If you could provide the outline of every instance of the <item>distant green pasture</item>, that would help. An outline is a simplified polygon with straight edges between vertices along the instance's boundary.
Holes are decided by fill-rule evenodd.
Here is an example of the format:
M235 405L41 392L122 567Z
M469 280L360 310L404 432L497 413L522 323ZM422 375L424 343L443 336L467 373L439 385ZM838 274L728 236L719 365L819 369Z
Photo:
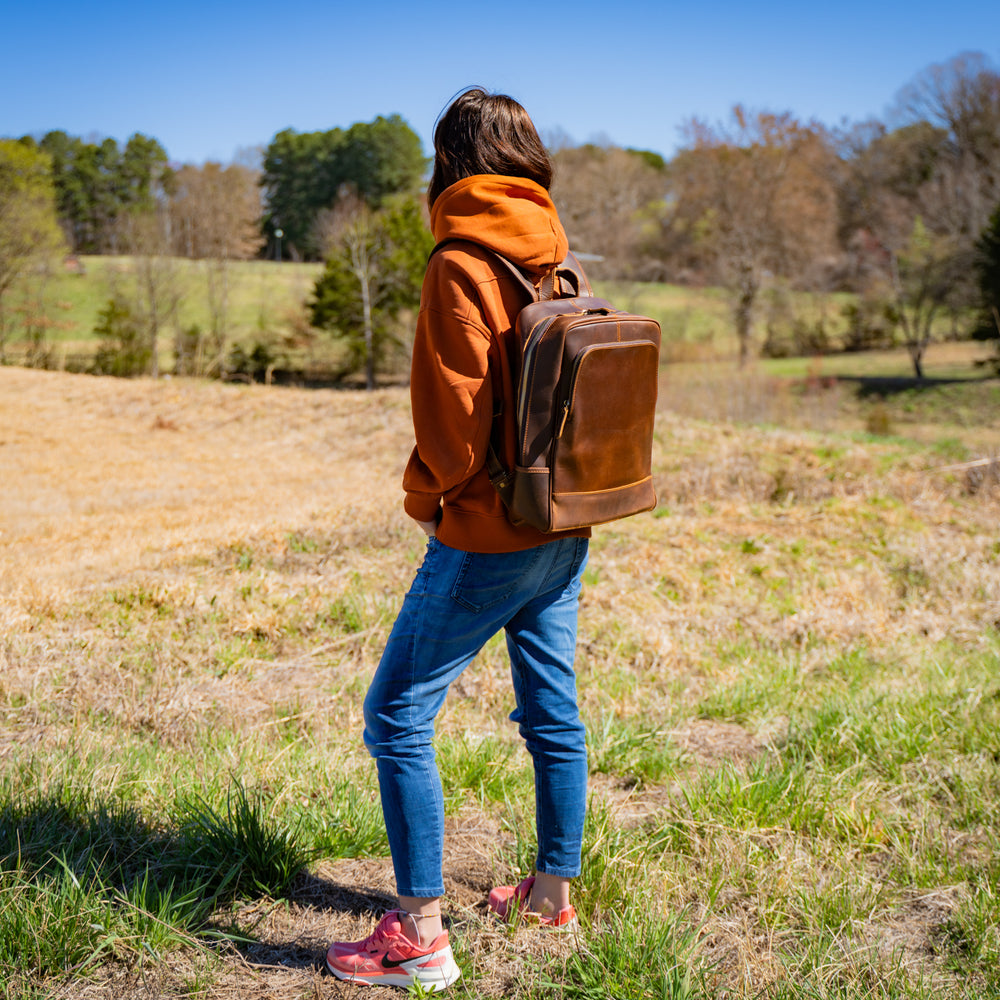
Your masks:
M665 360L669 362L701 362L736 359L738 352L730 294L723 288L697 288L660 283L596 282L595 293L614 303L616 307L655 318L662 327ZM755 352L759 352L770 325L782 342L788 342L793 324L811 330L822 327L829 343L823 367L830 374L867 375L874 352L847 354L842 349L848 330L847 308L858 299L851 293L816 293L772 290L761 293L756 310L753 336ZM767 359L768 369L780 374L805 375L816 352L807 352L807 358ZM885 366L878 374L912 374L912 367L904 350L893 350L875 364ZM934 323L934 342L954 342L952 316L941 314ZM902 349L902 335L897 332L896 345ZM967 374L963 361L961 374ZM981 346L978 354L988 353Z
M224 269L228 286L228 324L231 340L243 340L288 324L291 317L300 313L321 270L321 264L263 261L232 261ZM85 256L80 258L82 274L60 268L35 285L42 289L42 304L49 317L48 338L58 343L84 343L95 338L94 329L100 312L117 287L135 280L136 268L133 258L122 256ZM210 325L208 274L209 262L170 258L166 264L174 271L172 280L180 297L175 322L181 328L197 325L206 330ZM12 298L11 310L20 318L32 301L23 290Z
M117 287L133 285L138 274L135 259L123 256L81 256L82 273L73 273L63 267L7 297L4 307L7 358L15 360L26 349L30 320L54 348L56 365L76 354L87 356L97 343L94 329L100 313ZM661 283L597 281L594 290L622 309L651 316L660 322L663 334L663 359L668 365L733 362L738 354L729 293L720 288L698 288ZM821 326L831 345L820 359L815 356L760 360L761 368L769 374L793 379L814 376L910 376L913 367L903 346L880 352L844 353L838 350L847 331L846 309L856 298L846 293L817 294L784 291L762 293L753 337L758 352L769 325L785 338L792 323L811 330ZM227 264L228 304L225 324L229 343L292 341L307 328L305 308L322 264L263 261L234 261ZM208 294L211 262L170 258L165 264L179 300L175 316L165 324L160 348L168 352L174 330L197 326L204 332L213 327ZM952 317L941 316L924 368L931 378L969 378L984 374L977 363L991 354L990 346L953 342Z

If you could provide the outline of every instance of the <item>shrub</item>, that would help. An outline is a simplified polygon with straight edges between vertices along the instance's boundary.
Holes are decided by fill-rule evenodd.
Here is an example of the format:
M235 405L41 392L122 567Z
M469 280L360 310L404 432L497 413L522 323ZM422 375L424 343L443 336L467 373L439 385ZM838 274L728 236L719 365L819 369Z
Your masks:
M238 782L234 782L228 793L224 808L217 808L204 798L196 797L180 804L178 814L181 840L188 863L187 879L195 875L220 896L235 896L261 893L277 897L284 895L293 878L314 856L315 851L300 844L298 827L290 828L276 816L260 794L249 792Z
M269 345L260 341L254 341L249 347L239 343L233 345L227 357L225 367L225 375L230 378L245 379L251 381L266 381L268 370L273 367L278 359L275 353Z
M874 436L888 436L892 433L891 418L888 409L882 401L873 405L866 418L866 429L868 433Z
M877 295L866 295L843 305L842 314L846 322L843 347L847 351L861 351L887 349L894 346L897 321L895 309L891 303Z
M831 349L831 340L827 327L826 318L822 313L814 315L815 309L794 298L788 289L780 286L770 290L765 300L765 324L766 335L760 351L764 357L775 358L824 354Z
M121 377L132 377L147 374L151 370L152 348L149 339L142 329L140 322L127 302L117 296L112 296L100 313L94 331L102 338L94 357L91 370L96 374L111 375Z
M977 328L974 335L979 339L988 340L995 339L997 343L997 351L992 363L1000 376L1000 206L998 206L976 245L976 275L980 298L980 310Z

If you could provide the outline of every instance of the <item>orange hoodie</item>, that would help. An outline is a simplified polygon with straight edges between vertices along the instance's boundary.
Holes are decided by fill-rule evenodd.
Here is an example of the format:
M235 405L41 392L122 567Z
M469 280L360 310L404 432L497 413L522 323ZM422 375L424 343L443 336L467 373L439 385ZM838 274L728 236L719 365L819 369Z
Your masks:
M515 391L510 361L516 315L526 303L526 293L504 269L479 248L465 243L446 247L431 256L424 279L411 362L411 401L416 443L403 476L406 512L417 520L430 521L440 516L437 538L450 547L475 552L504 552L525 549L564 535L589 537L589 528L546 535L529 526L512 526L485 469L494 411L501 411L502 462L511 466L515 449ZM435 241L466 238L495 250L538 278L566 257L568 242L547 190L527 179L478 174L459 181L442 192L431 207L431 226ZM499 407L494 406L495 390L503 396Z

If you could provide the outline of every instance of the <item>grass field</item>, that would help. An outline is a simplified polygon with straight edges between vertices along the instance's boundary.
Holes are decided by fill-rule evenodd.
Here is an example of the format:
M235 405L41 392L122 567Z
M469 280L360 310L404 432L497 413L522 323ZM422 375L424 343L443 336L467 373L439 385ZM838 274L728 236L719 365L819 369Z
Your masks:
M70 273L62 268L31 286L35 294L11 293L5 303L8 331L0 327L0 357L19 362L34 348L24 326L30 316L47 341L50 367L82 370L88 365L99 342L93 330L115 287L128 287L135 277L136 261L128 257L80 257L84 273ZM286 363L305 367L337 356L326 335L309 336L305 307L321 269L320 264L264 261L233 261L225 267L228 290L226 324L228 343L250 348L257 343L265 344ZM662 324L664 359L672 364L694 365L734 360L737 354L729 297L722 289L685 287L656 283L598 282L595 291L609 298L617 307L653 316ZM205 261L178 259L163 264L178 300L175 316L165 323L160 337L160 371L173 371L174 333L197 325L204 332L212 328L207 294L209 266ZM912 374L912 364L904 350L847 354L834 351L818 362L810 357L762 361L763 370L780 377L805 377L811 374L860 376L875 375L906 377ZM851 295L790 293L782 296L782 323L799 322L808 325L823 321L833 347L842 341L847 326L842 312ZM938 342L925 363L928 377L975 377L983 373L974 363L991 355L988 345L950 343L950 320L942 316L937 331ZM758 310L758 328L767 325L770 308L765 294ZM756 335L757 346L764 335L759 328Z
M450 995L481 998L980 998L1000 996L1000 539L1000 478L995 465L947 467L997 455L1000 420L996 380L884 399L889 427L872 434L868 405L820 379L807 391L767 372L740 377L665 369L654 461L660 502L656 512L596 530L582 599L578 668L592 772L583 874L574 890L582 929L565 938L493 923L484 904L489 887L525 875L533 855L532 769L516 734L502 641L493 640L452 691L438 730L438 754L447 800L446 907L462 978ZM394 893L373 768L360 741L360 702L396 609L422 554L421 536L402 514L398 481L411 442L406 391L332 392L174 380L128 381L0 367L0 979L5 997L374 997L393 993L341 985L320 971L327 941L366 934Z
M135 275L135 261L130 257L82 256L82 274L59 269L33 287L35 295L14 294L6 308L18 319L7 346L7 354L17 361L28 347L24 337L23 317L45 313L44 334L53 347L52 357L55 367L84 365L99 343L94 328L115 287L128 287ZM230 343L275 342L293 336L301 327L305 303L322 268L319 264L278 263L267 261L233 261L225 267L228 284L227 323ZM168 262L170 287L178 300L175 316L165 324L161 338L161 361L165 372L173 368L172 348L174 331L197 325L205 332L211 327L208 299L207 262L179 258Z

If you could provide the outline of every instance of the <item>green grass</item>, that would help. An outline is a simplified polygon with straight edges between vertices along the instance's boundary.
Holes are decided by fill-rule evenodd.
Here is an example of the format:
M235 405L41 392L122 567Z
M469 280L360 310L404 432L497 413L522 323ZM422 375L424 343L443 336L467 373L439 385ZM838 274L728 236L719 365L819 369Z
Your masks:
M656 459L664 510L595 532L582 607L577 677L592 777L581 874L572 892L582 923L576 938L546 939L529 928L496 926L482 904L489 885L531 873L536 857L532 766L508 714L513 707L502 637L492 641L450 693L436 742L451 842L473 845L446 858L453 942L465 975L453 995L483 998L888 998L962 1000L1000 996L1000 871L995 833L1000 826L1000 563L995 496L929 471L970 447L957 437L923 445L911 437L722 424L665 413ZM120 572L57 603L25 603L0 644L0 979L11 996L110 994L125 977L156 984L160 996L223 996L251 973L261 990L303 996L313 988L331 926L358 925L384 903L392 877L373 764L362 743L361 701L397 603L419 560L420 540L377 511L368 519L331 514L328 524L279 522L258 536L248 531L162 568ZM379 443L351 422L360 449Z
M704 352L723 351L732 338L731 308L726 293L720 289L697 289L659 283L599 282L595 287L595 294L608 300L617 308L652 317L660 323L665 345L675 345L682 357L686 346L697 357L706 357Z
M185 873L189 879L192 868L199 882L214 896L225 895L241 896L258 895L278 897L285 895L294 877L317 852L301 846L301 831L298 826L290 826L275 816L262 796L249 793L238 783L228 788L224 805L216 806L202 795L195 795L178 803L175 813L181 852L185 860Z
M682 756L673 744L663 726L652 722L645 722L640 718L621 719L612 714L606 714L590 721L587 726L588 756L590 773L614 775L627 784L636 785L661 782L673 776L682 766Z
M997 984L998 864L993 853L954 854L954 836L980 838L999 824L997 648L972 651L943 646L912 657L885 657L861 650L846 654L816 674L785 654L758 678L759 695L709 695L713 713L749 719L787 713L787 733L757 758L708 768L694 767L672 744L669 732L637 718L597 718L590 723L591 770L634 786L670 782L677 791L637 823L627 824L596 798L588 809L582 874L574 896L583 923L578 946L565 956L536 957L536 971L524 976L524 997L713 997L726 977L708 945L739 900L748 900L773 939L769 985L760 995L796 998L848 996L925 997L926 984L866 942L850 943L860 927L900 910L910 895L962 883L964 897L934 934L941 968L987 992L956 986L939 996L985 996ZM98 761L92 754L6 773L2 796L0 968L16 969L21 983L94 975L110 965L155 964L178 950L203 948L220 933L244 935L239 922L227 923L225 900L281 897L310 858L385 854L378 804L352 780L323 787L322 803L294 804L320 787L323 767L294 725L245 755L241 769L262 774L262 760L283 744L283 788L266 794L220 778L193 790L191 772L200 769L187 750L119 756L117 786L108 796L90 790ZM505 814L506 862L514 872L530 872L534 855L530 770L515 743L442 737L438 747L447 799ZM201 756L227 758L234 744L217 734L215 750L202 740ZM720 669L743 663L747 650L738 647L720 652ZM131 600L120 605L146 614L157 602ZM186 773L170 776L172 757Z
M436 757L445 796L446 809L456 809L471 792L471 799L482 806L491 803L501 803L514 798L523 798L532 786L530 762L522 746L489 738L478 741L443 736L436 745Z
M13 326L5 349L8 356L18 360L28 348L28 325L41 332L48 347L51 367L84 367L99 342L95 330L100 315L117 287L129 288L134 280L134 261L129 257L87 256L81 258L85 271L80 275L57 270L28 294L15 290L4 304ZM322 265L316 264L278 263L270 261L234 261L227 264L228 289L225 322L228 343L284 345L290 351L304 328L305 305ZM197 325L204 333L213 328L207 289L206 262L180 259L171 261L171 284L179 305L161 332L160 355L164 372L173 366L172 346L175 333Z
M130 284L136 263L129 257L84 256L82 275L58 268L29 294L12 293L6 307L14 324L6 352L17 359L26 351L26 324L31 322L49 344L52 365L81 364L96 346L95 325L114 288ZM227 266L228 293L226 323L228 342L250 346L259 342L291 351L300 363L308 363L313 347L303 352L300 342L305 327L305 306L322 265L264 261L231 261ZM662 325L665 359L672 364L732 360L736 354L729 294L718 288L694 288L657 283L599 282L594 293L609 298L616 307L652 316ZM776 377L800 380L839 376L907 377L913 373L908 353L903 349L852 354L837 353L846 325L842 310L853 297L844 294L787 293L787 315L806 325L823 321L831 337L831 352L825 358L797 357L761 361L762 370ZM177 258L171 265L179 306L164 332L160 361L168 371L173 361L170 352L174 331L196 326L207 332L212 326L207 289L207 263ZM991 354L987 346L981 345L932 347L926 363L927 375L940 378L970 378L985 374L974 362ZM943 320L935 338L943 343L951 338L950 321ZM760 322L765 323L767 310L763 302Z
M76 785L54 786L47 791L34 791L29 773L5 776L0 828L0 970L27 984L35 977L79 977L109 962L127 965L157 963L180 948L201 947L200 940L215 940L221 932L210 920L228 901L249 896L281 897L313 854L257 794L248 792L239 782L231 783L222 804L212 804L205 793L178 799L166 815L146 817L135 804Z
M625 998L647 998L659 1000L695 1000L713 995L705 988L703 969L699 968L697 930L692 929L684 914L660 914L633 907L612 917L600 933L587 936L579 950L573 950L561 965L555 963L546 969L537 996L557 996L570 1000L621 1000Z

